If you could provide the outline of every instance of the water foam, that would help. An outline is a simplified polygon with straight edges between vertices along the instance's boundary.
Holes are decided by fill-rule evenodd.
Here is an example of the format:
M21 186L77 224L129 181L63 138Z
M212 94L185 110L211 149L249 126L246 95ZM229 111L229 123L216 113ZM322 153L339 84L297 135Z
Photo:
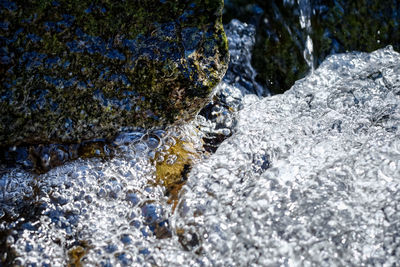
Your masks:
M19 169L8 170L0 175L0 232L6 236L7 254L16 256L13 265L61 266L79 261L86 266L159 266L192 265L196 266L279 265L396 265L400 256L400 179L400 55L389 47L370 53L351 53L331 56L314 73L299 81L285 94L261 99L250 75L240 77L238 73L222 83L217 90L225 109L208 122L204 117L180 128L163 131L122 133L115 141L119 149L112 159L80 159L56 168L43 175L34 175ZM194 150L201 150L203 136L225 128L233 135L221 144L216 153L195 163L181 192L177 209L173 212L163 185L155 183L157 153L167 150L177 139L193 144ZM252 29L235 21L239 34ZM247 34L243 34L239 41L250 44Z

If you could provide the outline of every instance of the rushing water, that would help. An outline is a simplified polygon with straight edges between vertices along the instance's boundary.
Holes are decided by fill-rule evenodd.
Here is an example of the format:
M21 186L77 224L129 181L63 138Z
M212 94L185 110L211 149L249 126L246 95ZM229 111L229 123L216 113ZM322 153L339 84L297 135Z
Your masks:
M115 141L118 153L111 159L80 159L53 169L43 175L34 175L17 168L5 171L0 177L0 231L4 246L2 259L18 265L59 266L80 261L87 266L161 266L192 265L203 266L290 265L326 266L339 265L396 265L400 256L400 56L389 47L372 53L351 53L332 56L310 75L299 81L286 94L267 97L268 91L254 81L255 73L250 64L250 51L254 41L254 27L233 20L227 27L232 60L227 75L217 88L211 104L192 123L163 131L122 133ZM157 182L155 162L168 158L172 167L177 160L167 151L182 142L185 150L198 155L192 159L192 168L183 187L175 211L163 184ZM205 154L202 139L225 139L213 155Z
M312 71L314 71L315 65L314 67L313 48L313 44L311 36L310 36L312 32L311 19L312 8L309 0L298 0L298 4L300 9L300 18L299 16L301 28L306 31L307 35L307 37L303 54L304 58L311 70Z
M197 252L204 265L231 266L248 266L252 265L269 266L287 265L292 266L395 266L400 258L400 103L400 55L389 47L372 53L353 53L331 56L311 75L299 81L283 95L277 95L251 103L239 112L236 133L222 144L214 155L194 167L189 176L177 215L173 217L175 228L184 228L188 235L187 244L193 252Z

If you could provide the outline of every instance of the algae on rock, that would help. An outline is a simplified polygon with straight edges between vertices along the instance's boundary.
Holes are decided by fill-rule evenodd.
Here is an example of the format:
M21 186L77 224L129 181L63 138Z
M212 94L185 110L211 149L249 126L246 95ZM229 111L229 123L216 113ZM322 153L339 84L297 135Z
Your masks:
M191 118L207 100L209 94L225 73L229 58L226 38L221 21L223 1L195 0L179 1L175 0L113 1L74 1L60 0L22 1L1 1L0 6L1 21L0 54L0 143L4 146L43 143L71 143L98 138L112 138L121 127L147 127L160 126Z

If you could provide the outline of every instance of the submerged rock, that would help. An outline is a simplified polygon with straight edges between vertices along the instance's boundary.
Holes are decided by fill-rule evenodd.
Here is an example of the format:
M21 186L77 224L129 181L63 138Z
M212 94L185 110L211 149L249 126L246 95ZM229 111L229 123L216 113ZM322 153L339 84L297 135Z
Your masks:
M334 55L325 60L314 73L299 81L285 94L272 96L252 103L239 112L236 133L222 143L214 155L207 160L194 166L184 187L177 213L171 222L183 237L181 241L193 254L187 257L187 262L195 257L205 266L353 266L376 265L391 266L396 265L400 256L400 91L400 55L390 47L370 53L353 53Z
M0 175L0 265L11 266L65 266L69 264L88 266L145 266L164 265L159 263L160 252L168 254L172 262L177 256L169 249L179 249L180 245L177 238L173 238L169 219L172 214L177 195L184 181L179 181L179 174L184 179L189 170L188 165L195 161L197 149L202 145L192 133L193 139L185 135L182 128L168 131L138 132L121 133L114 142L118 147L115 157L104 160L97 158L76 160L53 169L42 175L35 175L18 168L8 170Z
M221 21L223 1L193 0L189 1L159 0L109 2L105 1L95 2L85 0L72 4L68 1L4 1L0 3L1 24L0 51L0 142L3 146L38 143L68 143L97 138L112 138L121 127L128 126L149 128L191 118L207 100L209 94L225 73L229 59L227 42Z
M255 78L257 74L251 64L251 51L255 41L255 27L250 24L242 23L234 18L230 23L226 24L224 28L229 42L229 46L230 60L228 69L220 84L216 87L214 96L210 102L202 109L196 117L195 122L203 135L202 137L206 151L215 152L221 142L230 136L234 132L236 121L236 114L245 104L243 101L245 95L252 95L256 100L260 97L270 95L269 90L256 82Z

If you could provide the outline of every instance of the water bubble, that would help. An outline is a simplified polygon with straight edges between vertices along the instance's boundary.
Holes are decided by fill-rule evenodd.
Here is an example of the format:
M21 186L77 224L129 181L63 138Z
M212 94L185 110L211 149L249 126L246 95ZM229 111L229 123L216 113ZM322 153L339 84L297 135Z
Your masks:
M167 159L166 158L166 163L170 165L172 165L176 162L177 158L177 155L169 155Z
M223 142L214 155L193 167L184 190L177 214L172 223L182 232L181 242L184 247L194 252L201 247L201 252L213 264L230 265L250 265L266 262L270 265L280 265L301 260L301 265L312 265L327 261L331 265L393 264L395 260L390 256L397 243L392 240L382 245L386 238L396 233L398 223L390 217L399 206L399 157L398 134L394 131L387 131L387 126L398 124L397 110L389 107L394 103L400 103L400 98L381 89L381 85L364 78L374 73L390 73L395 67L391 60L400 61L399 54L382 50L371 53L352 53L333 56L325 62L311 75L296 83L294 87L282 95L255 101L240 111L234 135ZM206 232L207 238L199 239L195 246L188 245L194 234L203 237ZM305 99L309 94L313 96L312 101Z

